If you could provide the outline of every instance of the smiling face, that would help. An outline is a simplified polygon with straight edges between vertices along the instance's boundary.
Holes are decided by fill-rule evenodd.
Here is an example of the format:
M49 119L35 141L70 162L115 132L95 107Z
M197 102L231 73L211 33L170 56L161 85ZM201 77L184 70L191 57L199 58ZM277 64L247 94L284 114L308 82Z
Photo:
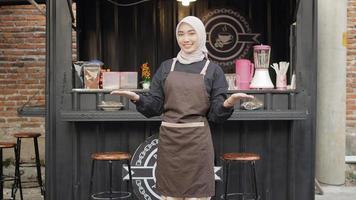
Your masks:
M183 52L187 54L189 54L193 52L198 49L199 45L199 40L198 35L192 26L186 23L183 23L179 26L178 31L177 40L178 44Z

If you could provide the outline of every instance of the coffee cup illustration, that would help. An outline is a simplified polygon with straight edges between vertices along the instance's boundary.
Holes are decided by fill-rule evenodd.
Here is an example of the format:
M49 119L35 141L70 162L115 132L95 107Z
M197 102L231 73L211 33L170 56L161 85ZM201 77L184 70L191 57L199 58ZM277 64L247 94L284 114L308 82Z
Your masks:
M225 33L227 32L223 33L219 33L218 36L218 40L220 40L224 45L229 44L233 41L233 35L229 33Z

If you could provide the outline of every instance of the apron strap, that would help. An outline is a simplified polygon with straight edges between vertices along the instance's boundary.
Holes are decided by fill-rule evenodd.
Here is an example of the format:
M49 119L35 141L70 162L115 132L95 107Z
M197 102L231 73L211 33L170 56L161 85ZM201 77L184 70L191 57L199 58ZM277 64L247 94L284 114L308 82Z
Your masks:
M208 66L210 62L211 61L207 60L204 67L200 73L201 74L205 76Z
M208 66L210 62L211 61L207 60L201 72L199 73L205 76ZM171 70L169 71L174 71L175 65L177 61L177 58L173 58L173 61L171 66Z
M197 127L204 127L204 122L196 122L180 123L174 123L166 122L162 121L161 126L169 127L178 128L182 128Z
M174 71L175 65L177 61L177 58L173 58L173 61L171 66L171 70L169 71Z

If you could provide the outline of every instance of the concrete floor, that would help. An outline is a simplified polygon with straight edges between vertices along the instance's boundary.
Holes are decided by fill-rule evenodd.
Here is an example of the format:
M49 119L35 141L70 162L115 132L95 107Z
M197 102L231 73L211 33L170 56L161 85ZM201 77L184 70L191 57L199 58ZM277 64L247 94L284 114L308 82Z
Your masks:
M322 188L325 194L321 195L315 195L315 200L355 200L356 198L356 186L329 186L323 185ZM23 191L24 199L35 200L43 200L43 198L40 194L40 192L39 188L32 188L28 189L24 189ZM4 192L4 199L9 199L11 191L9 189L5 189ZM19 194L17 194L16 199L19 199Z
M315 200L355 200L356 198L356 186L338 186L322 185L322 189L324 193L323 195L315 195Z
M43 196L41 196L39 188L23 188L23 196L24 200L42 200L44 199ZM4 199L10 199L11 193L11 189L5 188L4 191ZM16 200L19 199L20 199L20 195L18 191L16 194Z

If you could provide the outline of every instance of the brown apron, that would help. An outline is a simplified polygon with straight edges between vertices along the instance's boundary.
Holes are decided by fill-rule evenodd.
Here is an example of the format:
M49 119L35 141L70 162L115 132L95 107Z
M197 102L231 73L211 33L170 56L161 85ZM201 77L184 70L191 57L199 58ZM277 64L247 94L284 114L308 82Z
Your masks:
M164 88L165 98L163 121L160 130L157 157L156 180L157 188L161 195L172 197L207 197L214 196L215 191L214 172L214 152L209 125L205 116L209 109L210 103L204 82L204 76L210 61L207 61L200 74L196 74L176 71L174 71L175 64L177 60L173 59L171 70L166 79Z

